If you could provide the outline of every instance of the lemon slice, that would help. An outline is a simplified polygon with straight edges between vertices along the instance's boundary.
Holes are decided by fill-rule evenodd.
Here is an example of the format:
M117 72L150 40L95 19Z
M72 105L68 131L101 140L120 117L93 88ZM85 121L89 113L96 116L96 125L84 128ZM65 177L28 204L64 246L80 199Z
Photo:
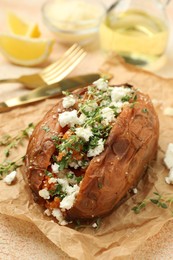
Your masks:
M54 42L55 41L46 39L38 38L31 38L14 35L6 34L1 34L0 37L0 50L9 61L16 64L26 66L34 66L40 64L47 59L52 49L52 47Z
M40 36L40 31L37 24L28 24L26 23L20 18L14 14L10 12L9 14L8 12L8 22L11 32L17 35L26 36L36 38Z

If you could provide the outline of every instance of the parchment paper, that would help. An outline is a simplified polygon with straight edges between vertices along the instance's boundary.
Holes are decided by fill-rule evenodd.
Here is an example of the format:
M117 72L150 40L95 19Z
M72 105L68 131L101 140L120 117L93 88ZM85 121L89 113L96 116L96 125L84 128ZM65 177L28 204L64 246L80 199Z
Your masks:
M78 231L65 226L60 226L49 218L43 215L43 209L38 205L34 203L30 191L25 183L20 170L18 172L16 184L8 186L0 180L0 213L27 220L33 223L58 247L72 257L80 260L85 259L125 259L130 256L132 252L148 238L157 233L166 222L173 218L169 209L161 209L152 204L148 205L140 214L136 215L131 209L138 202L147 197L153 197L153 191L157 191L160 193L173 194L173 187L165 183L164 177L168 175L168 171L163 163L163 159L168 143L173 142L173 118L169 116L165 116L163 113L164 108L173 106L173 79L164 79L126 64L124 64L122 60L115 56L111 56L103 65L101 71L108 71L113 74L112 83L123 83L127 82L134 85L144 92L149 94L154 101L156 110L159 116L160 124L160 134L158 154L157 160L137 186L138 193L130 198L108 216L102 219L101 226L98 230L88 227ZM21 108L17 108L7 113L0 114L0 136L7 133L14 135L27 126L31 122L37 123L43 115L58 100L54 98L36 104ZM25 154L27 141L13 152L10 159L14 159L20 157ZM3 148L0 152L1 159L3 159Z

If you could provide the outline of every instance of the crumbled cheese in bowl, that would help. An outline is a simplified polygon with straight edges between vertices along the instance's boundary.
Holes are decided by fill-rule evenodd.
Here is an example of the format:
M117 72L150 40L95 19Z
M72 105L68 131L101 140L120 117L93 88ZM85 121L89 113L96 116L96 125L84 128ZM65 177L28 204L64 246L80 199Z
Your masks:
M102 78L96 81L77 97L75 93L75 97L71 94L63 98L63 111L57 111L57 120L62 129L59 136L54 136L52 139L55 145L55 151L51 158L51 162L45 174L45 178L43 182L42 189L39 191L39 195L46 200L46 206L50 210L45 212L45 214L50 214L56 218L59 222L62 225L66 224L65 218L67 211L71 209L77 199L82 181L85 176L85 171L93 157L100 155L104 151L106 141L113 126L116 122L116 118L121 112L123 108L136 100L135 91L127 86L116 87L110 86L106 80ZM75 109L72 108L75 103Z

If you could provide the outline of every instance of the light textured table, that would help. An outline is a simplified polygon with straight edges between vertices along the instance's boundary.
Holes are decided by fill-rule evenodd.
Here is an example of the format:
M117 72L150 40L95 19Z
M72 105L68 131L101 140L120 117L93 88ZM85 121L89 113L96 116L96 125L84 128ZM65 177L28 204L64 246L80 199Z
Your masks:
M0 215L0 259L5 260L44 260L70 259L62 252L51 242L32 224L20 220L5 216ZM159 233L145 242L141 247L137 249L131 257L131 259L173 259L173 222L169 222L169 225L163 227ZM13 11L22 16L27 20L33 20L39 23L42 32L44 36L51 36L42 23L40 11L40 7L44 1L42 0L33 1L33 0L28 1L24 0L0 0L0 32L6 31L7 27L5 23L5 13L9 10ZM155 72L159 75L167 77L173 77L173 53L172 49L173 39L173 4L172 2L167 10L171 26L171 35L167 52L168 60L164 67ZM0 78L9 76L10 77L39 70L37 68L33 69L21 68L11 65L0 55ZM0 92L0 100L4 100L9 97L17 96L18 94L27 92L17 84L14 85L6 87L5 85L1 85ZM92 57L94 58L94 62L100 65L104 57L100 57L99 50L90 50L88 58L81 65L82 69L74 71L87 72L89 70L87 61ZM52 61L62 53L66 48L60 44L56 44L50 58ZM104 1L108 5L110 1Z

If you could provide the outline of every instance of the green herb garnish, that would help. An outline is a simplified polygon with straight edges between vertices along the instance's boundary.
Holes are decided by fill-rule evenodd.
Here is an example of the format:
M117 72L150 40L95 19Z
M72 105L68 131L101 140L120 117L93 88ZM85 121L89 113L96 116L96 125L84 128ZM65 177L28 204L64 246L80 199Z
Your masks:
M9 135L4 135L1 141L0 142L0 146L5 146L4 152L5 158L5 160L1 163L0 164L0 179L1 179L8 174L13 171L22 166L25 157L23 156L15 161L11 161L6 159L10 156L12 149L16 149L18 145L21 145L24 139L28 138L31 134L34 128L34 127L33 123L30 123L24 130L20 131L17 135L13 137Z
M29 137L30 136L32 131L33 131L34 127L33 123L30 123L27 127L27 128L21 131L20 132L19 134L13 137L9 135L4 135L4 136L0 142L0 146L6 146L5 150L4 151L5 157L9 157L10 153L12 149L17 148L18 145L22 144L22 143L24 139Z
M148 112L147 108L143 108L142 111L144 113L148 113Z
M154 192L152 193L156 196L152 198L148 198L139 203L131 209L135 212L133 213L139 214L143 208L144 209L148 204L152 204L151 203L158 207L163 209L167 209L168 208L171 212L173 215L173 204L172 206L173 200L173 196L171 197L167 195L163 195L158 193L159 192Z
M6 161L2 163L0 163L0 179L1 179L5 176L11 172L15 170L23 165L23 161L24 157L21 157L21 158L15 161Z
M57 196L61 199L63 199L67 194L67 193L63 191L63 188L61 184L57 184L54 190L49 190L50 195L53 197L53 196Z
M50 128L49 127L45 125L45 126L42 127L42 128L47 134L50 130Z

